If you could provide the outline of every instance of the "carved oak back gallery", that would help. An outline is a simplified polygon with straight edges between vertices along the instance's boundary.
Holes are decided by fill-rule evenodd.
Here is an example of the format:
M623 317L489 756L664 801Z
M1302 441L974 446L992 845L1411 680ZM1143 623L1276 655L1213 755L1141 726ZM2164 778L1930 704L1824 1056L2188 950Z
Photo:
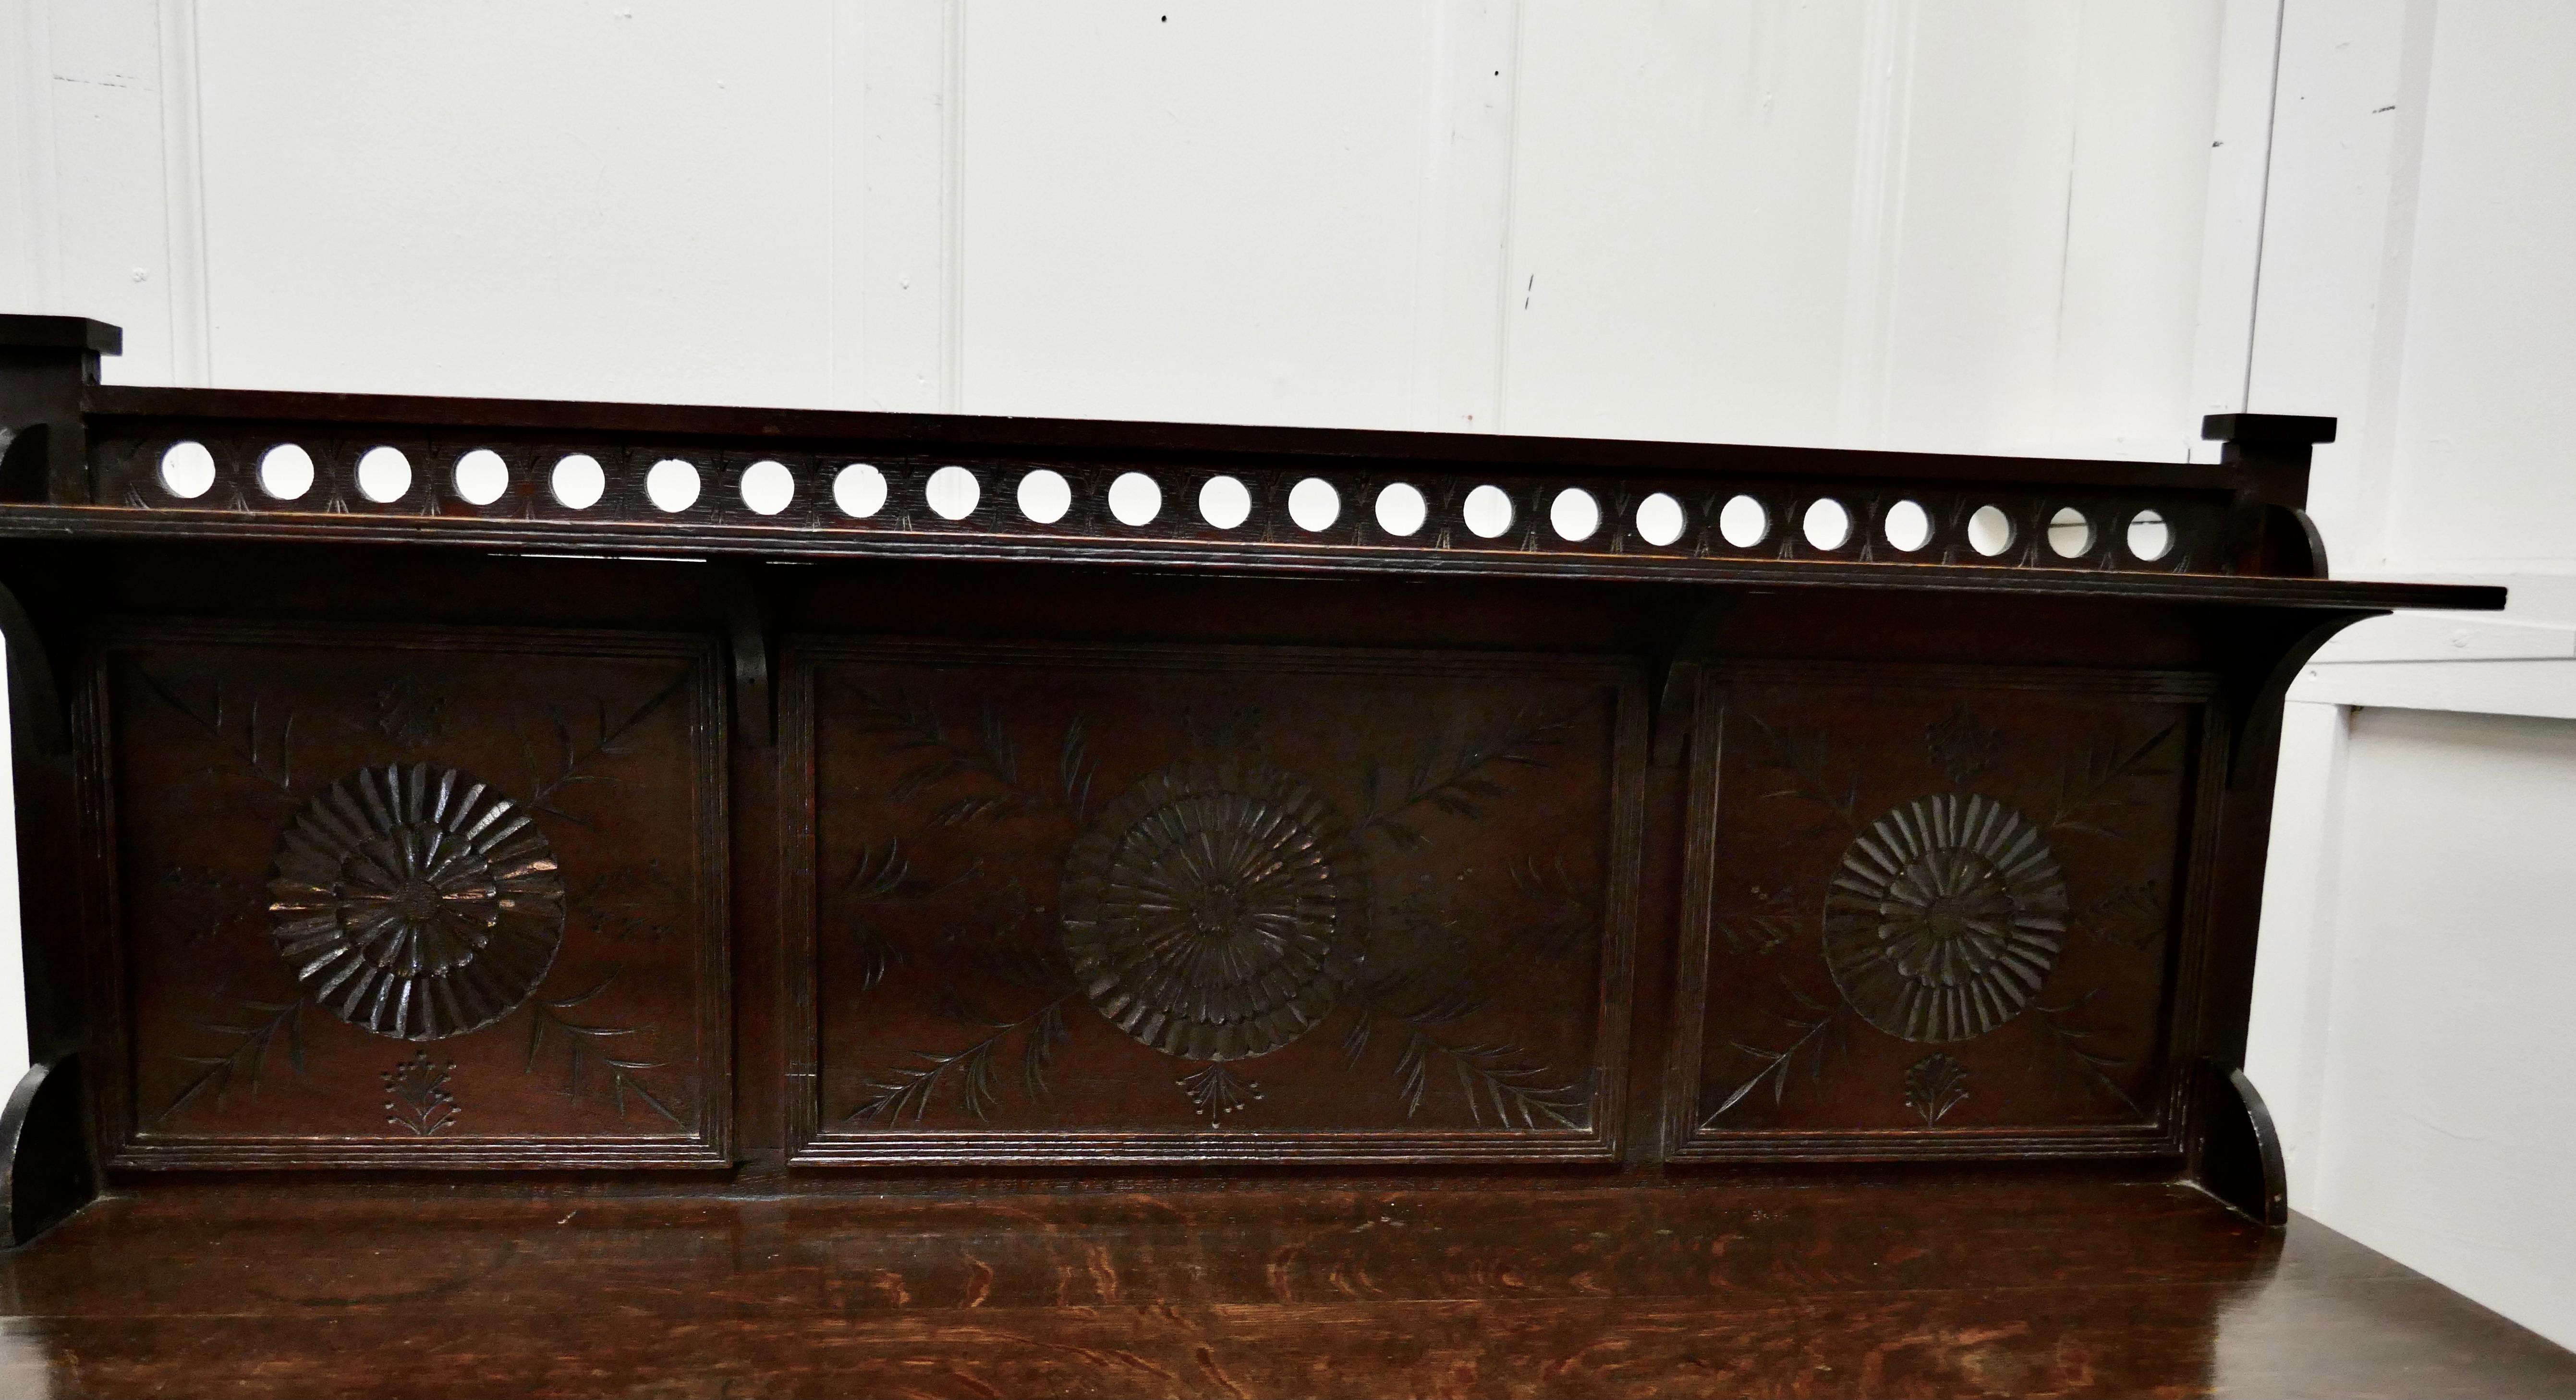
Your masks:
M2338 627L2392 607L2500 607L2496 590L2334 582L2300 506L2319 419L2216 417L2220 464L2143 464L1401 433L129 388L95 382L115 329L68 318L0 317L0 550L35 1070L7 1122L21 1238L106 1176L144 1190L167 1171L687 1172L710 1189L1072 1173L1424 1168L1657 1179L1777 1162L2086 1159L2200 1181L2257 1216L2280 1217L2277 1149L2241 1073L2277 720L2287 676Z

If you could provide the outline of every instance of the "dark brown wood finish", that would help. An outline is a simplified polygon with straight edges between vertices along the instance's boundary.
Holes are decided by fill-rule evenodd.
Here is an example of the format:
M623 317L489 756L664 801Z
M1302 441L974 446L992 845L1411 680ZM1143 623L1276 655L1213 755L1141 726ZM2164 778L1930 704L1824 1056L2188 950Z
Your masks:
M2061 1178L1645 1188L1563 1186L1443 1190L1313 1185L1291 1190L805 1196L770 1200L605 1194L594 1190L355 1191L344 1187L170 1189L105 1202L0 1264L0 1389L61 1397L438 1396L1846 1396L1922 1395L2561 1396L2576 1394L2576 1357L2304 1218L2273 1235L2184 1187Z
M2498 607L2499 591L2328 580L2298 505L2317 422L2237 416L2224 463L2159 465L1451 435L99 387L105 327L0 320L0 628L9 650L35 1049L83 1093L110 1183L217 1208L205 1177L294 1170L318 1192L391 1169L425 1180L651 1168L698 1191L778 1195L822 1183L1061 1181L1113 1170L1336 1191L1354 1170L1504 1173L1530 1190L1714 1188L1740 1171L1947 1159L2039 1172L2076 1158L2135 1183L2196 1176L2269 1213L2238 1092L2279 706L2290 674L2334 629L2391 607ZM1160 504L1122 519L1108 497L1132 474Z
M787 767L811 785L802 809L814 846L789 851L795 975L816 990L811 1022L791 1003L791 1043L816 1045L814 1090L788 1105L798 1163L1615 1160L1624 1099L1644 732L1633 669L1600 659L1491 653L820 643L790 650ZM1269 943L1289 950L1264 977L1236 980L1230 966L1270 960Z

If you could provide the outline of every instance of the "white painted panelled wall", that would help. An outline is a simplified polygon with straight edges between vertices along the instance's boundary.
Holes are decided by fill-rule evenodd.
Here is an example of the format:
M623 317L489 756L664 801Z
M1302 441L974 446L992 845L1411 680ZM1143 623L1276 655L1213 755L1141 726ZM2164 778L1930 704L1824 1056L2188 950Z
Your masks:
M2576 847L2576 431L2565 386L2576 381L2576 86L2576 5L2562 0L1167 0L791 0L743 5L567 0L0 0L0 309L89 314L127 328L114 382L1333 424L2183 460L2205 410L2337 414L2345 439L2320 453L2316 511L2344 575L2512 577L2518 625L2390 620L2323 657L2293 707L2252 1064L2292 1143L2293 1204L2566 1343L2576 1333L2576 936L2565 895Z

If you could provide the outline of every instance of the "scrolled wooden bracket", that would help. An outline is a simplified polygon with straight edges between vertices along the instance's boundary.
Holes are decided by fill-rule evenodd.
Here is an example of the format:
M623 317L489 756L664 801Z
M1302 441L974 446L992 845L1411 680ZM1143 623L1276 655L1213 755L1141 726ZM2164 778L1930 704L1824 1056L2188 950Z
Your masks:
M2254 784L2268 782L2276 769L2282 715L2287 691L2316 652L2345 628L2372 617L2386 615L2386 609L2343 609L2322 613L2293 613L2269 626L2258 627L2249 622L2243 634L2247 659L2234 670L2227 706L2231 730L2227 764L2228 787L2239 792Z
M2218 1200L2269 1229L2285 1229L2289 1215L2285 1160L2276 1125L2262 1097L2241 1069L2201 1060L2202 1126L2193 1156L2193 1182Z
M0 1210L7 1211L8 1247L24 1246L53 1225L78 1212L99 1195L99 1175L91 1156L77 1056L34 1064L24 1073L0 1110Z
M57 755L70 752L69 716L47 652L30 617L9 589L0 586L0 643L6 647L8 705L13 746L22 750Z
M731 647L736 721L744 738L756 748L769 749L775 742L775 714L773 670L767 636L767 619L754 575L747 569L730 569L724 577L723 590Z

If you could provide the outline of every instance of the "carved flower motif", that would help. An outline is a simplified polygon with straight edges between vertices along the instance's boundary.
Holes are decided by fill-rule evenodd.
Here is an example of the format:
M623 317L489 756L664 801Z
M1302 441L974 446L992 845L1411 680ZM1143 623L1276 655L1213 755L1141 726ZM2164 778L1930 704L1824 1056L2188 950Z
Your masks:
M1987 1033L2019 1014L2046 978L2061 951L2068 901L2057 864L2039 829L2014 810L1984 797L1957 794L1921 798L1890 811L1857 837L1846 852L1826 902L1824 950L1832 975L1853 1008L1873 1026L1905 1040L1932 1043L1963 1041Z
M1365 900L1361 857L1332 809L1297 779L1249 761L1192 759L1152 773L1122 795L1072 848L1063 884L1064 946L1081 987L1103 1016L1139 1042L1189 1060L1224 1061L1268 1054L1314 1028L1353 979L1362 959Z
M420 765L363 769L336 783L297 814L283 835L270 886L277 944L316 1004L360 1029L399 1039L427 1042L483 1028L516 1008L541 982L558 948L565 920L562 885L550 845L523 807L458 770Z

